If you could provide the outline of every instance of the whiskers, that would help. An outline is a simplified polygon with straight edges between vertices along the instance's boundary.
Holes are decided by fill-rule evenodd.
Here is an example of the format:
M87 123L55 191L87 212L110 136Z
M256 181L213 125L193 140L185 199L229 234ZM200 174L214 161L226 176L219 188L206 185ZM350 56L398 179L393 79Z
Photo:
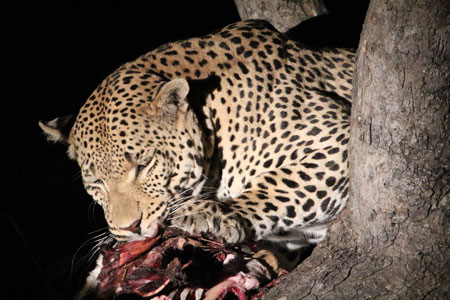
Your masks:
M73 275L74 271L83 266L87 270L96 259L105 246L115 247L118 243L115 237L110 232L107 227L103 227L88 234L86 241L81 244L73 256L71 266L71 274ZM203 202L216 201L217 188L210 186L203 186L197 195L193 195L193 193L197 193L196 187L187 188L179 192L168 200L168 208L162 218L168 221L190 215L201 213L200 209L197 211L182 211L196 202ZM95 202L92 202L88 210L88 216L94 218Z
M111 233L109 232L108 227L106 227L93 231L88 234L89 238L79 247L73 256L71 266L71 274L73 274L75 268L78 268L80 265L85 264L86 269L94 262L104 245L115 246L116 241ZM77 257L86 247L90 248L83 256L77 259Z
M78 179L82 178L82 174L81 170L79 170L72 176L71 181L70 183L73 184L78 181Z
M178 213L191 205L196 202L203 201L215 201L216 196L217 192L217 187L204 186L201 191L197 196L192 196L193 188L187 189L176 195L169 200L169 209L170 211L166 220L168 221L183 217L200 213L200 211L191 211L189 214L177 215Z

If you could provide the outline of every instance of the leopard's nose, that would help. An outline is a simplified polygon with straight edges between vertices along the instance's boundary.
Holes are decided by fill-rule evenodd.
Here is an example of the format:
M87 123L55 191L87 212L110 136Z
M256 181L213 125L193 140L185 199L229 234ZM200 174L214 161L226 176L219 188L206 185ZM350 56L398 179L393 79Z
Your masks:
M140 228L141 220L143 218L139 218L139 219L135 221L130 225L127 227L120 228L120 230L128 231L139 235L141 234L141 226Z

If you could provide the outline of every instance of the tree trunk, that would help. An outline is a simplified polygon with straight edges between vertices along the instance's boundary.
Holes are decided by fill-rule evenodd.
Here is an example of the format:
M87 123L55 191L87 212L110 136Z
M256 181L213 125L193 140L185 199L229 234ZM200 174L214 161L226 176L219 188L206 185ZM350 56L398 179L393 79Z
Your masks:
M271 289L264 299L365 299L369 298L386 299L450 299L450 217L450 25L448 0L416 0L393 1L373 0L370 4L361 38L354 85L350 154L351 198L342 215L330 228L328 238L314 250L312 255L287 277L283 282Z
M322 0L234 0L239 14L242 20L253 19L260 19L268 21L278 30L281 32L286 32L297 25L301 22L313 17L325 14L327 11Z

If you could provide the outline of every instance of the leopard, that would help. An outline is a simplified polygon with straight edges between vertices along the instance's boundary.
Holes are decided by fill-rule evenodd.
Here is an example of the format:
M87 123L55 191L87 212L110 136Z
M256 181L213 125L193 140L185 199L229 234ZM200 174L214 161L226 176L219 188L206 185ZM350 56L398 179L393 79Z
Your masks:
M102 208L111 234L116 241L131 241L155 236L159 230L173 226L194 234L205 232L215 235L231 245L247 240L264 241L294 250L318 243L324 239L330 226L345 206L349 196L348 155L353 74L355 67L355 51L341 48L311 48L289 38L265 21L249 20L234 23L208 35L167 43L123 65L106 77L90 96L77 114L38 123L50 141L66 143L68 156L79 164L84 188Z

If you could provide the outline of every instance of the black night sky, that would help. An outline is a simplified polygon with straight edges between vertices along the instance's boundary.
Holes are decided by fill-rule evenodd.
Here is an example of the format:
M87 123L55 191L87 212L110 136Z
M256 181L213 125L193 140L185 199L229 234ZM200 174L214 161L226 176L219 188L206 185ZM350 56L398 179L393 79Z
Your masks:
M3 194L0 212L0 224L3 234L1 243L3 252L0 276L0 298L9 299L71 299L75 290L79 288L86 273L92 266L87 258L92 245L82 246L93 235L88 233L106 227L100 207L93 204L83 188L76 163L66 157L64 145L47 143L38 126L38 121L76 113L90 94L103 79L123 63L129 61L166 42L207 34L240 19L233 0L219 1L72 1L30 1L3 1L0 5L1 38L0 49L0 96L3 127L2 146L3 150ZM329 0L330 15L305 22L292 32L293 38L314 46L342 46L356 48L365 14L367 1L335 1Z

